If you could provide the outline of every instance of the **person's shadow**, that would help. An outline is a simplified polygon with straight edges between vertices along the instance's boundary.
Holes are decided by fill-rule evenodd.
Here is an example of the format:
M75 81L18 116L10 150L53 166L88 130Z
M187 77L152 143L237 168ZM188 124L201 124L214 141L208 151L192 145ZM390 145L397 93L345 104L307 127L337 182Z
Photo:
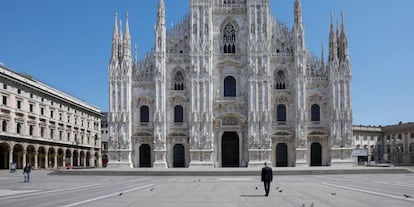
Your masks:
M265 197L265 195L239 195L242 197Z

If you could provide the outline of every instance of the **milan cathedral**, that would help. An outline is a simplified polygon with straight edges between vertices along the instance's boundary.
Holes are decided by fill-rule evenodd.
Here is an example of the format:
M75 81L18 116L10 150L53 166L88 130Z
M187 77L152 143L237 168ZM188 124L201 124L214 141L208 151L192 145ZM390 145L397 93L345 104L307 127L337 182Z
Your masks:
M110 106L108 118L109 128L109 167L149 167L160 168L183 167L255 167L267 162L276 167L307 166L326 166L351 162L352 142L351 66L348 50L348 44L343 17L341 26L335 25L331 14L329 41L329 53L326 62L323 49L319 58L306 49L301 0L294 1L294 22L291 28L270 14L269 0L190 0L190 12L177 24L170 29L166 29L164 0L159 0L156 25L154 46L142 59L138 60L136 49L132 58L131 39L127 14L124 27L116 15L112 40L112 52L109 65L109 80Z

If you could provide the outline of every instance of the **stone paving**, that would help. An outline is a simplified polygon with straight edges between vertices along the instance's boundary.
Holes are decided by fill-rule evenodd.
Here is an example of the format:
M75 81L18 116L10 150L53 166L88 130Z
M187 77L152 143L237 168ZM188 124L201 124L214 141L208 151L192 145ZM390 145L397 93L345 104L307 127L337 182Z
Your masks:
M308 206L334 207L351 206L361 207L372 206L414 206L414 177L413 173L385 174L356 174L318 175L276 175L271 187L270 197L264 197L263 185L260 181L259 176L53 176L47 175L50 171L37 170L33 171L30 183L24 183L22 172L13 173L3 170L0 174L0 206L29 206L50 207L95 206L103 207L146 206L196 207L229 206L291 206L295 207Z

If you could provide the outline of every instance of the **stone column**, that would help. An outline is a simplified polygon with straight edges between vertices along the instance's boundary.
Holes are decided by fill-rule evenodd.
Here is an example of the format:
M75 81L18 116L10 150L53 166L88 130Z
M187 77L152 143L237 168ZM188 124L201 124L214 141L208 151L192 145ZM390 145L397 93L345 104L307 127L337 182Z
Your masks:
M23 150L23 167L26 166L26 159L27 151L25 150Z
M63 154L62 163L64 169L66 166L66 149L63 150Z
M48 163L49 159L48 156L48 149L45 154L45 168L47 169L49 167Z
M101 154L100 156L99 152L97 158L94 154L94 162L96 158L97 160L97 165L95 167L101 168L102 166Z
M80 151L78 152L77 161L77 166L81 166L80 163L81 165L80 160Z
M84 152L83 165L83 167L86 167L86 159L87 159L85 151Z
M34 168L37 169L38 167L38 152L39 151L35 150L34 155L34 161L35 159Z
M55 151L54 158L54 164L53 168L57 168L57 155L58 155L57 151Z
M92 154L91 152L90 155L89 162L91 167L96 167L95 164L94 153Z
M73 165L72 160L72 151L69 155L68 163L65 164L67 165ZM65 157L66 155L67 157L66 153L65 151ZM66 157L65 158L66 161Z
M11 163L13 163L13 152L12 147L9 151L9 168L11 168Z

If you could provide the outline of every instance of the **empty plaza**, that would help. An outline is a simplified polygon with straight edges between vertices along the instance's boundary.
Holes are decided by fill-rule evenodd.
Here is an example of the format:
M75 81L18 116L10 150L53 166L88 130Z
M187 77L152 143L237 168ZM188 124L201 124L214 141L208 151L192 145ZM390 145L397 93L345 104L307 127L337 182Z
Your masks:
M98 206L103 207L115 206L119 207L130 206L210 206L224 206L228 207L237 206L313 206L327 207L356 206L360 207L371 206L414 206L414 201L414 175L409 173L389 174L311 175L278 175L276 170L269 197L265 197L263 185L260 181L259 171L257 176L55 176L48 175L49 171L32 171L30 183L24 183L22 174L19 169L17 173L10 173L6 171L0 171L0 206L33 206L46 207Z

